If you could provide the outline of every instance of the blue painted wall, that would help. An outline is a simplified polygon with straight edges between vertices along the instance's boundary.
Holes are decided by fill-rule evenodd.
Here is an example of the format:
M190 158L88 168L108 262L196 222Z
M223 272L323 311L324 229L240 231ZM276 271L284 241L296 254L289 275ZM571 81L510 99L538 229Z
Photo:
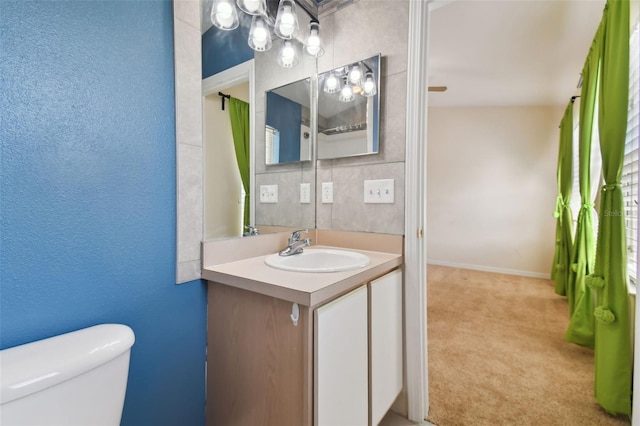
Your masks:
M100 323L127 323L136 333L122 425L204 425L205 404L206 289L201 281L175 286L175 136L172 8L171 1L0 1L0 147L0 349Z
M221 30L213 26L202 35L202 78L204 79L225 70L254 58L254 52L248 45L248 38L252 17L240 11L238 12L240 24L238 29L231 31L227 31Z
M300 142L302 115L302 105L270 91L266 93L266 124L278 130L280 135L279 138L279 163L283 163L300 161Z

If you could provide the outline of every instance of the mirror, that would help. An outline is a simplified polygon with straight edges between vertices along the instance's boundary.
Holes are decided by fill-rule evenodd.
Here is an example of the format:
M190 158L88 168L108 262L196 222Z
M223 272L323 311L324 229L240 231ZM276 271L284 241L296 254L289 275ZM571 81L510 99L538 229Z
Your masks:
M321 160L372 154L379 152L380 80L380 54L364 60L333 69L318 76L317 158Z
M311 81L309 77L271 90L266 92L265 161L265 165L273 165L304 161L311 161L311 135L310 118Z
M284 228L294 228L299 229L315 227L315 162L311 161L313 157L314 135L310 129L315 128L315 89L317 69L316 58L302 54L302 44L294 40L293 46L300 54L299 63L291 68L284 68L279 65L277 59L278 49L273 48L266 52L256 52L255 57L256 81L254 92L255 96L256 120L254 127L255 133L255 145L254 194L252 198L255 208L255 225L264 233ZM267 126L279 130L279 150L276 163L273 154L269 160L266 146L271 145L269 151L273 151L274 141L268 142ZM292 147L286 147L285 143L290 143ZM290 138L284 134L289 131ZM305 138L305 130L309 137ZM302 192L307 197L301 197ZM305 124L309 130L304 129Z

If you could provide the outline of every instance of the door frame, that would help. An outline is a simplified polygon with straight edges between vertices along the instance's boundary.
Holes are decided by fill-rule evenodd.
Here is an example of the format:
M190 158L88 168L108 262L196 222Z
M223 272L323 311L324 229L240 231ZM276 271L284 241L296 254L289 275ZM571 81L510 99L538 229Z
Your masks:
M421 423L427 418L429 406L428 379L427 333L426 240L425 236L426 224L426 179L428 80L428 69L429 25L431 0L415 0L409 2L406 130L405 187L405 248L404 271L405 293L406 372L407 412L409 420Z

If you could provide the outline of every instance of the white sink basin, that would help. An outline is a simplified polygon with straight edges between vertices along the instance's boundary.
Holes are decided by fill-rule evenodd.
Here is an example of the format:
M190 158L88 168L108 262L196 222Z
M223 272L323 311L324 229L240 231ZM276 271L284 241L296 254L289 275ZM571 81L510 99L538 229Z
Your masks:
M370 262L369 257L363 254L346 250L306 248L301 254L286 256L281 256L277 253L269 256L265 258L265 262L268 266L279 269L298 272L333 272L353 270L367 266Z

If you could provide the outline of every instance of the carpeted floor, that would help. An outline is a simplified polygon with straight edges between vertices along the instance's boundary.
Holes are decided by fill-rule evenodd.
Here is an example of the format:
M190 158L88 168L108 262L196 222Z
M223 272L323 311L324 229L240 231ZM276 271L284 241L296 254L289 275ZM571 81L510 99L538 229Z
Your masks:
M565 298L555 295L552 282L548 280L458 269L429 265L428 270L428 345L430 409L428 421L440 426L525 425L630 425L628 417L613 417L604 412L593 399L593 351L566 342L563 338L568 322L568 308Z

